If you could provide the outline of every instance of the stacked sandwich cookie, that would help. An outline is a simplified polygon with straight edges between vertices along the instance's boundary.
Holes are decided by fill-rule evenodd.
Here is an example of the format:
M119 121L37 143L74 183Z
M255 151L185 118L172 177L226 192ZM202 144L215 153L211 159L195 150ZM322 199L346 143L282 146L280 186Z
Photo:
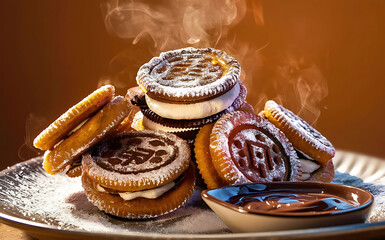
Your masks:
M287 181L314 181L331 182L334 177L334 167L332 159L335 153L334 147L325 137L301 118L272 100L266 102L264 110L258 115L243 111L237 111L223 115L219 120L202 128L197 135L194 150L199 171L207 186L210 189L237 184L256 182Z
M193 192L195 177L194 169L190 164L190 148L186 142L173 134L148 130L116 134L110 138L104 140L91 151L83 156L83 168L82 183L89 200L102 211L115 216L134 219L151 218L168 213L180 207L189 199Z
M267 120L259 116L243 111L237 111L223 115L215 124L204 126L200 131L197 136L194 149L199 170L208 188L210 189L237 184L260 182L283 181L300 181L302 172L301 165L291 143L282 132Z
M50 175L65 172L72 177L81 176L82 185L89 200L100 210L111 215L124 218L135 219L153 218L171 212L180 207L191 197L195 186L213 188L246 183L280 181L332 181L334 176L334 166L332 161L335 151L331 143L310 125L290 111L272 101L267 101L263 113L256 115L252 106L246 102L247 90L240 80L240 64L232 57L222 51L210 48L197 49L193 48L185 48L177 50L165 52L154 58L140 68L136 79L138 87L130 88L125 97L115 95L115 88L110 85L103 86L92 93L61 116L38 136L34 141L34 146L45 151L43 167Z
M137 76L137 82L139 86L145 94L145 106L141 106L141 111L143 115L143 125L145 129L161 130L167 132L173 132L192 143L199 129L205 125L215 121L224 114L240 108L244 105L249 105L245 103L246 95L246 88L239 79L240 73L240 65L235 59L222 51L210 48L203 49L187 48L162 53L159 57L153 58L139 69Z
M114 97L115 91L114 87L109 84L98 89L68 110L37 136L34 140L34 146L45 151L43 165L44 169L50 174L55 174L65 171L69 177L81 176L81 155L105 137L113 133L123 120L128 114L130 109L128 102L124 97L120 96Z
M263 115L283 132L292 143L300 158L303 172L302 175L302 180L319 181L330 182L333 180L335 171L332 159L335 154L335 150L330 141L323 136L323 135L302 119L289 110L271 100L266 102Z
M71 177L82 176L82 185L89 200L102 211L114 216L133 219L151 218L168 213L182 206L191 197L195 184L195 171L190 162L191 156L190 148L187 142L173 134L149 130L141 131L135 131L131 128L132 116L137 111L124 96L115 96L114 86L106 85L95 91L67 111L36 137L34 141L34 146L45 151L43 165L47 173L54 174L65 172Z

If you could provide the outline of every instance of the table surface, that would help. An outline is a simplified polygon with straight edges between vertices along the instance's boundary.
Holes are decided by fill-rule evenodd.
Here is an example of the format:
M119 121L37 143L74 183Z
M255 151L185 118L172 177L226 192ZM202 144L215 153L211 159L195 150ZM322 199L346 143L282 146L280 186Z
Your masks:
M0 239L7 239L11 240L15 239L19 240L35 240L37 239L32 237L20 230L9 226L4 224L0 223Z

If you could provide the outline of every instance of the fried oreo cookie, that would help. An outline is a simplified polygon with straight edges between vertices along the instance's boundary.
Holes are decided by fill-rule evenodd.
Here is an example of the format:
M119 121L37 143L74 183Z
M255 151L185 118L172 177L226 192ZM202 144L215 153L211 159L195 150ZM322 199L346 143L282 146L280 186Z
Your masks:
M241 86L241 91L238 97L234 101L232 105L226 109L220 112L205 118L197 119L191 119L181 120L169 119L161 117L154 112L147 108L141 108L143 115L143 124L144 128L149 129L154 129L173 133L188 141L193 142L198 132L201 128L207 124L213 123L219 119L223 114L237 110L243 107L247 107L248 102L245 102L246 96L246 89L240 82Z
M137 83L149 98L164 102L193 103L200 102L216 98L232 89L236 84L239 78L240 72L240 64L232 57L222 51L210 48L201 49L191 48L185 48L161 53L161 55L152 59L140 68L137 75Z
M107 103L114 97L115 92L115 88L111 85L105 85L96 90L81 101L72 107L63 114L45 129L34 139L33 143L36 148L43 150L48 150L53 148L56 143L60 142L64 138L74 129L85 120L87 119Z
M266 102L263 115L286 135L296 150L300 159L303 171L302 180L306 180L330 182L334 179L334 166L332 160L335 154L335 150L331 142L309 124L294 113L273 101L270 100Z
M134 219L153 218L168 213L182 206L191 196L194 188L195 176L194 169L190 164L190 148L186 142L173 134L146 130L134 132L124 132L104 140L97 145L87 154L83 155L82 163L83 167L82 183L89 200L102 211L118 217Z
M299 181L301 178L301 167L296 153L286 136L267 120L248 112L240 111L224 114L212 127L208 125L201 129L197 136L194 149L196 156L198 167L202 176L209 188L213 188L228 185L257 182L284 181ZM207 143L209 143L209 149L207 149Z
M121 96L114 97L114 86L107 85L100 88L71 108L34 139L34 146L43 149L47 149L44 154L43 168L50 174L56 174L60 172L66 171L68 176L75 177L81 175L81 155L105 137L115 132L115 130L129 113L130 108L126 99Z
M210 48L199 49L193 48L186 48L163 53L158 57L153 58L139 69L137 76L137 82L139 86L145 94L145 105L142 109L143 116L143 126L148 129L158 130L175 133L182 136L187 140L194 140L197 132L204 125L215 121L225 113L234 111L244 104L246 97L247 90L239 79L240 73L240 65L235 59L222 51ZM142 100L137 102L142 103Z

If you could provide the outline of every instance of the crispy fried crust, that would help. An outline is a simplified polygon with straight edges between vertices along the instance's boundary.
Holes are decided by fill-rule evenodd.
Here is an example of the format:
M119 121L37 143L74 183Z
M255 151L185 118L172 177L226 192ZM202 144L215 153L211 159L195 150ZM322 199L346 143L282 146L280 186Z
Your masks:
M109 214L123 218L138 219L151 218L168 213L175 210L180 207L189 199L193 192L195 178L194 169L191 165L185 172L185 175L181 181L175 187L158 198L154 199L138 198L128 201L123 200L119 195L113 195L106 192L100 192L96 190L96 185L86 173L83 173L82 180L82 185L89 200L101 210Z
M240 64L232 57L220 50L209 48L198 49L190 47L161 53L159 57L154 57L147 63L141 66L138 72L136 79L139 86L147 95L159 101L172 102L190 102L188 103L203 101L219 96L231 89L237 83L241 71ZM221 76L217 76L215 68L221 69ZM189 91L181 91L181 86L185 87ZM163 77L159 77L160 72ZM166 62L168 64L161 64Z
M252 105L245 101L245 102L236 110L241 111L249 112L255 115L255 111Z
M257 126L276 138L280 143L283 151L287 157L288 165L288 172L287 179L280 179L286 181L301 181L302 172L298 158L291 144L282 132L277 129L268 121L260 117L244 111L236 111L224 115L216 122L210 135L210 151L213 164L216 169L219 176L229 185L253 182L254 180L250 179L241 172L237 166L230 151L229 140L230 136L232 133L233 129L239 126L244 126L245 128L249 128L249 126ZM275 165L280 165L278 161ZM249 170L255 171L254 168Z
M104 137L115 131L116 128L127 115L129 111L128 101L123 97L119 96L116 97L106 105L92 117L81 127L67 138L62 141L51 150L47 150L44 155L43 168L50 174L55 174L61 172L77 158Z
M79 177L82 175L82 167L83 166L80 165L76 166L72 168L66 172L66 175L72 178Z
M114 97L115 91L114 87L111 85L106 85L96 90L85 98L62 115L56 120L48 127L44 130L35 138L33 143L36 148L43 150L47 150L51 149L81 123L90 116L97 111Z
M121 123L117 128L116 131L118 133L128 131L133 131L138 130L133 127L134 123L134 119L136 114L139 112L140 112L140 108L136 106L131 106L131 109L129 114L128 115Z
M188 143L181 139L174 134L149 130L145 130L141 131L120 133L119 135L114 135L114 137L124 136L128 137L135 136L147 136L150 134L155 134L169 139L173 141L177 147L177 154L174 160L165 165L163 165L161 169L157 169L136 173L130 173L124 174L107 170L99 165L90 154L84 154L82 160L83 171L95 182L105 187L121 191L139 191L162 186L174 180L189 167L191 158L191 152ZM102 145L106 142L110 141L110 138L101 143Z
M199 171L208 189L212 189L221 187L227 184L221 179L216 170L212 162L209 145L210 145L210 136L214 123L211 124L208 124L203 127L196 136L194 152L195 152L196 162L198 166Z
M265 117L284 133L296 149L298 149L313 159L319 162L323 165L326 165L330 159L334 157L335 152L334 148L330 142L316 130L303 120L299 117L290 111L279 105L273 101L267 101L265 105L264 112ZM301 124L294 125L294 121Z

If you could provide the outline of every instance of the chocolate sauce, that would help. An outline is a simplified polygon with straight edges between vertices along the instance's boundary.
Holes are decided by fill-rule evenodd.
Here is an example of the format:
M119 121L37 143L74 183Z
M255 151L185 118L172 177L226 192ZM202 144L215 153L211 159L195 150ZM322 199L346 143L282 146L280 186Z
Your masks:
M214 197L231 205L238 210L255 213L276 214L303 214L307 215L328 214L332 214L339 211L348 210L361 205L352 198L345 197L334 190L326 192L321 188L317 188L317 183L311 184L307 184L306 187L302 187L301 183L293 183L279 183L275 184L263 183L233 186L208 191L209 195ZM334 189L333 186L329 189Z
M339 197L330 194L308 193L296 193L286 192L281 192L265 193L259 193L244 197L238 206L250 212L267 211L290 212L303 212L312 211L316 212L329 211L335 211L348 209L356 206L357 205Z

